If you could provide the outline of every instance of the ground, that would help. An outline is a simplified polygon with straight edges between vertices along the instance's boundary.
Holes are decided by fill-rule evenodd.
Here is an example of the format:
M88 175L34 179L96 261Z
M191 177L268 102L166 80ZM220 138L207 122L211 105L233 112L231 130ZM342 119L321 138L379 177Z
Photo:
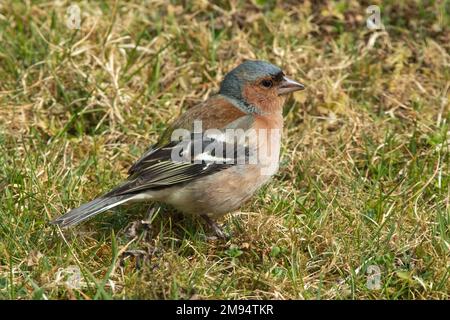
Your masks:
M2 1L0 10L0 299L121 299L125 298L172 299L319 299L449 299L450 288L450 191L449 187L450 1L268 1L154 1L119 1ZM108 190L126 177L127 168L150 146L177 115L215 93L224 74L244 60L257 58L267 60L283 68L285 73L308 87L290 98L285 107L285 124L280 171L273 180L237 213L219 221L232 236L228 241L215 239L202 221L177 214L172 208L156 204L127 205L70 230L60 230L48 221ZM372 30L366 26L366 7L378 4L384 29ZM67 21L67 9L76 3L81 11L80 29L76 29L77 18ZM73 6L68 15L77 15Z

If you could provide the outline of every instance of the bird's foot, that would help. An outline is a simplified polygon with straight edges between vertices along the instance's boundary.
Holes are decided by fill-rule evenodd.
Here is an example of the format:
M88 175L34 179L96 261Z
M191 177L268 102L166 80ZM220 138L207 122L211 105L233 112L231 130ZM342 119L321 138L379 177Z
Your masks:
M209 226L214 232L217 238L221 239L226 241L230 239L230 235L223 230L217 223L208 216L206 215L201 215L201 216L206 222Z

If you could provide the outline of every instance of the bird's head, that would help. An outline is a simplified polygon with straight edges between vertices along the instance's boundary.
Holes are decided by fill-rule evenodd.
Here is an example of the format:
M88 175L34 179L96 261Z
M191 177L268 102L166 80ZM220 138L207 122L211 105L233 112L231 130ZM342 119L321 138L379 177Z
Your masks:
M255 61L247 60L228 73L225 77L221 84L219 93L223 95L257 108L262 113L277 113L281 112L284 103L286 99L286 95L295 91L304 89L304 85L297 82L286 77L281 69L265 61Z

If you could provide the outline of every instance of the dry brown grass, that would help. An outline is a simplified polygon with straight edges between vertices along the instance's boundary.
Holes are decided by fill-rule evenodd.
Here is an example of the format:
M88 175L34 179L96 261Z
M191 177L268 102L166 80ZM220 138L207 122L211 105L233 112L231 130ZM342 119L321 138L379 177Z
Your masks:
M450 14L448 1L404 1L256 1L252 4L234 0L209 2L189 1L108 2L77 2L83 15L80 31L67 29L64 15L70 2L9 2L0 4L0 208L0 298L140 298L189 299L193 298L362 299L449 298L450 205L449 176ZM174 117L215 92L224 74L244 59L265 59L283 68L288 75L307 84L307 91L295 95L286 106L286 122L281 169L275 180L236 215L224 221L234 238L227 242L207 240L201 222L177 216L170 207L155 207L157 216L150 226L138 225L131 235L129 222L146 218L145 205L122 208L63 234L47 221L109 189L123 178L128 167L157 137ZM81 289L72 289L56 278L57 270L75 265L82 269L84 284ZM365 26L367 5L379 3L386 31L370 31ZM366 285L370 264L381 268L381 289L371 291Z

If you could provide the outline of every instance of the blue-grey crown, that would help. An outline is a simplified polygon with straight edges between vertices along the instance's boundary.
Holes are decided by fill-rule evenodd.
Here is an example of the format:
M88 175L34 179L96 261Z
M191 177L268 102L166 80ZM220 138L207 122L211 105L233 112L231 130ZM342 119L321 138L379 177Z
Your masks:
M281 69L267 62L258 60L247 60L228 73L225 77L221 84L219 93L234 99L242 100L242 89L244 84L248 82L253 82L259 78L270 75L274 76L278 74L283 71Z

